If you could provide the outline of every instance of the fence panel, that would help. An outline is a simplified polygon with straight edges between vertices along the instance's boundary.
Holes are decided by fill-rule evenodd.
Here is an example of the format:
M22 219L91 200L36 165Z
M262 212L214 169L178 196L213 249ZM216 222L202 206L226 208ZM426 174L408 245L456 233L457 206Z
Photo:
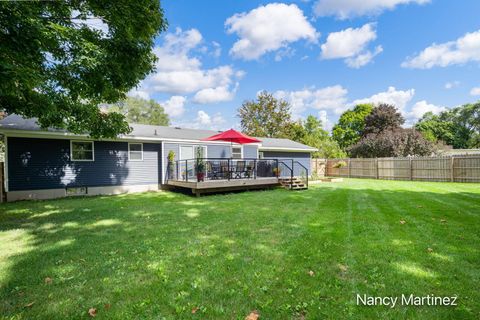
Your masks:
M411 180L410 159L406 158L378 158L378 179L393 180Z
M462 157L455 157L453 160L453 172L452 177L453 181L458 182L480 182L480 157L476 156L466 156Z
M324 177L326 174L326 167L327 159L323 159L313 158L311 160L311 175L313 175L317 177Z
M480 156L450 156L428 157L386 158L368 159L364 158L360 159L327 159L326 166L325 172L327 176L362 178L369 178L389 180L401 180L451 182L480 182Z
M350 177L361 178L376 178L377 174L376 165L376 160L374 159L350 159Z

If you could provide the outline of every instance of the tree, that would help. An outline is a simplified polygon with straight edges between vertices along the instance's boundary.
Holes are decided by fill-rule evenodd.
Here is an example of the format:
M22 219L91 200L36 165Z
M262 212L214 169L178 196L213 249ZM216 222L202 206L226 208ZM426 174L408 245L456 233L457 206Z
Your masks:
M166 21L158 0L118 0L114 2L91 0L73 1L40 1L36 2L10 1L0 3L0 106L8 113L14 113L27 117L36 117L43 128L51 127L64 128L74 133L88 133L94 137L114 137L118 134L129 132L130 128L122 115L117 113L102 113L97 106L101 103L112 103L124 99L126 93L153 70L156 58L152 50L155 36L166 28Z
M393 105L380 104L372 110L371 114L365 118L365 128L363 131L362 138L354 145L349 148L349 153L351 157L388 157L411 156L422 156L431 155L435 148L434 144L423 137L421 133L413 129L405 129L401 127L405 120Z
M397 111L396 107L391 105L385 104L381 104L376 106L369 115L365 117L365 126L362 134L366 135L370 133L379 133L386 130L393 129L400 127L405 121L401 113Z
M430 156L435 150L434 145L423 137L421 133L413 129L395 128L376 133L368 133L356 144L350 148L349 152L351 157L358 158L391 157L424 156Z
M258 95L256 100L245 101L239 109L237 116L240 118L242 131L249 135L254 136L278 138L285 138L290 136L292 128L294 124L291 118L291 107L289 103L282 99L277 99L271 94L265 91L263 91Z
M434 142L441 141L456 148L475 148L480 147L480 102L473 104L468 104L449 110L442 112L438 115L427 113L416 123L415 128L419 130L426 138Z
M335 158L344 157L345 155L334 139L323 129L321 120L311 115L309 115L306 120L297 122L292 126L295 130L292 131L297 135L295 137L291 137L291 139L298 141L309 146L317 148L319 150L311 155L315 158Z
M332 131L332 135L334 139L343 150L345 150L349 147L357 142L360 138L363 132L365 125L365 118L372 112L373 106L372 104L362 104L355 106L354 110L348 110L341 115L338 123L334 126Z
M133 97L127 97L125 100L106 107L109 112L117 112L124 115L128 122L142 124L153 125L168 126L170 122L169 118L162 106L153 100L149 100Z

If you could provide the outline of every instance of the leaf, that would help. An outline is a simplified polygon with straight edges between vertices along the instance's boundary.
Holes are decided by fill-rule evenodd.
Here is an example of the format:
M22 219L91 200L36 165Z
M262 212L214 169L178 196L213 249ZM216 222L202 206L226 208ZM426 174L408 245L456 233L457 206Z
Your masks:
M423 208L423 206L422 205L418 205L415 207L419 208Z
M45 284L51 284L52 282L52 278L48 277L46 277L44 281L45 281Z
M97 314L97 309L95 308L91 308L88 310L88 314L92 317L95 317Z
M441 219L440 221L441 223L445 223L448 222L444 219Z
M104 308L107 310L111 308L111 304L109 303L108 303L104 305Z
M193 313L191 314L195 314L199 309L199 307L194 307L191 312Z
M35 303L35 301L34 301L32 302L31 302L27 304L23 307L28 308L29 308L33 306Z
M348 270L348 266L346 266L342 264L338 264L339 269L343 272L347 272Z
M406 221L404 220L400 220L400 224L402 224L402 225L406 223Z
M250 314L246 316L245 320L255 320L259 319L260 316L258 312L259 311L253 310Z
M307 273L312 277L315 275L314 271L311 270Z
M432 248L427 248L427 250L430 254L431 253L434 251Z

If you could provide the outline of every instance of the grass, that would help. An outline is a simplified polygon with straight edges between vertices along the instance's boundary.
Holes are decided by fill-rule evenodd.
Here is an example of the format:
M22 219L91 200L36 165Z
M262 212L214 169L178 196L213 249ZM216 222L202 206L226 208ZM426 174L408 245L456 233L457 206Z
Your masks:
M242 319L253 310L258 310L261 319L372 319L376 318L403 319L480 319L480 187L474 184L428 183L365 180L348 180L342 183L316 185L303 192L279 190L208 196L200 198L170 192L4 204L0 206L0 317L7 319L88 319L89 308L97 308L97 319ZM458 296L458 307L356 306L356 293L377 296L398 296L404 294L447 296Z

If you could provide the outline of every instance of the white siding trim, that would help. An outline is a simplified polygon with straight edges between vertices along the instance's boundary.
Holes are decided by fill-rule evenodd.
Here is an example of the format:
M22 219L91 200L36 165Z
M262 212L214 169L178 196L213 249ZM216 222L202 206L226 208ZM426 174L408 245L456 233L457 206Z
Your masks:
M4 188L5 192L9 192L9 181L8 170L9 172L8 165L8 137L6 134L4 137L5 150L4 157Z

